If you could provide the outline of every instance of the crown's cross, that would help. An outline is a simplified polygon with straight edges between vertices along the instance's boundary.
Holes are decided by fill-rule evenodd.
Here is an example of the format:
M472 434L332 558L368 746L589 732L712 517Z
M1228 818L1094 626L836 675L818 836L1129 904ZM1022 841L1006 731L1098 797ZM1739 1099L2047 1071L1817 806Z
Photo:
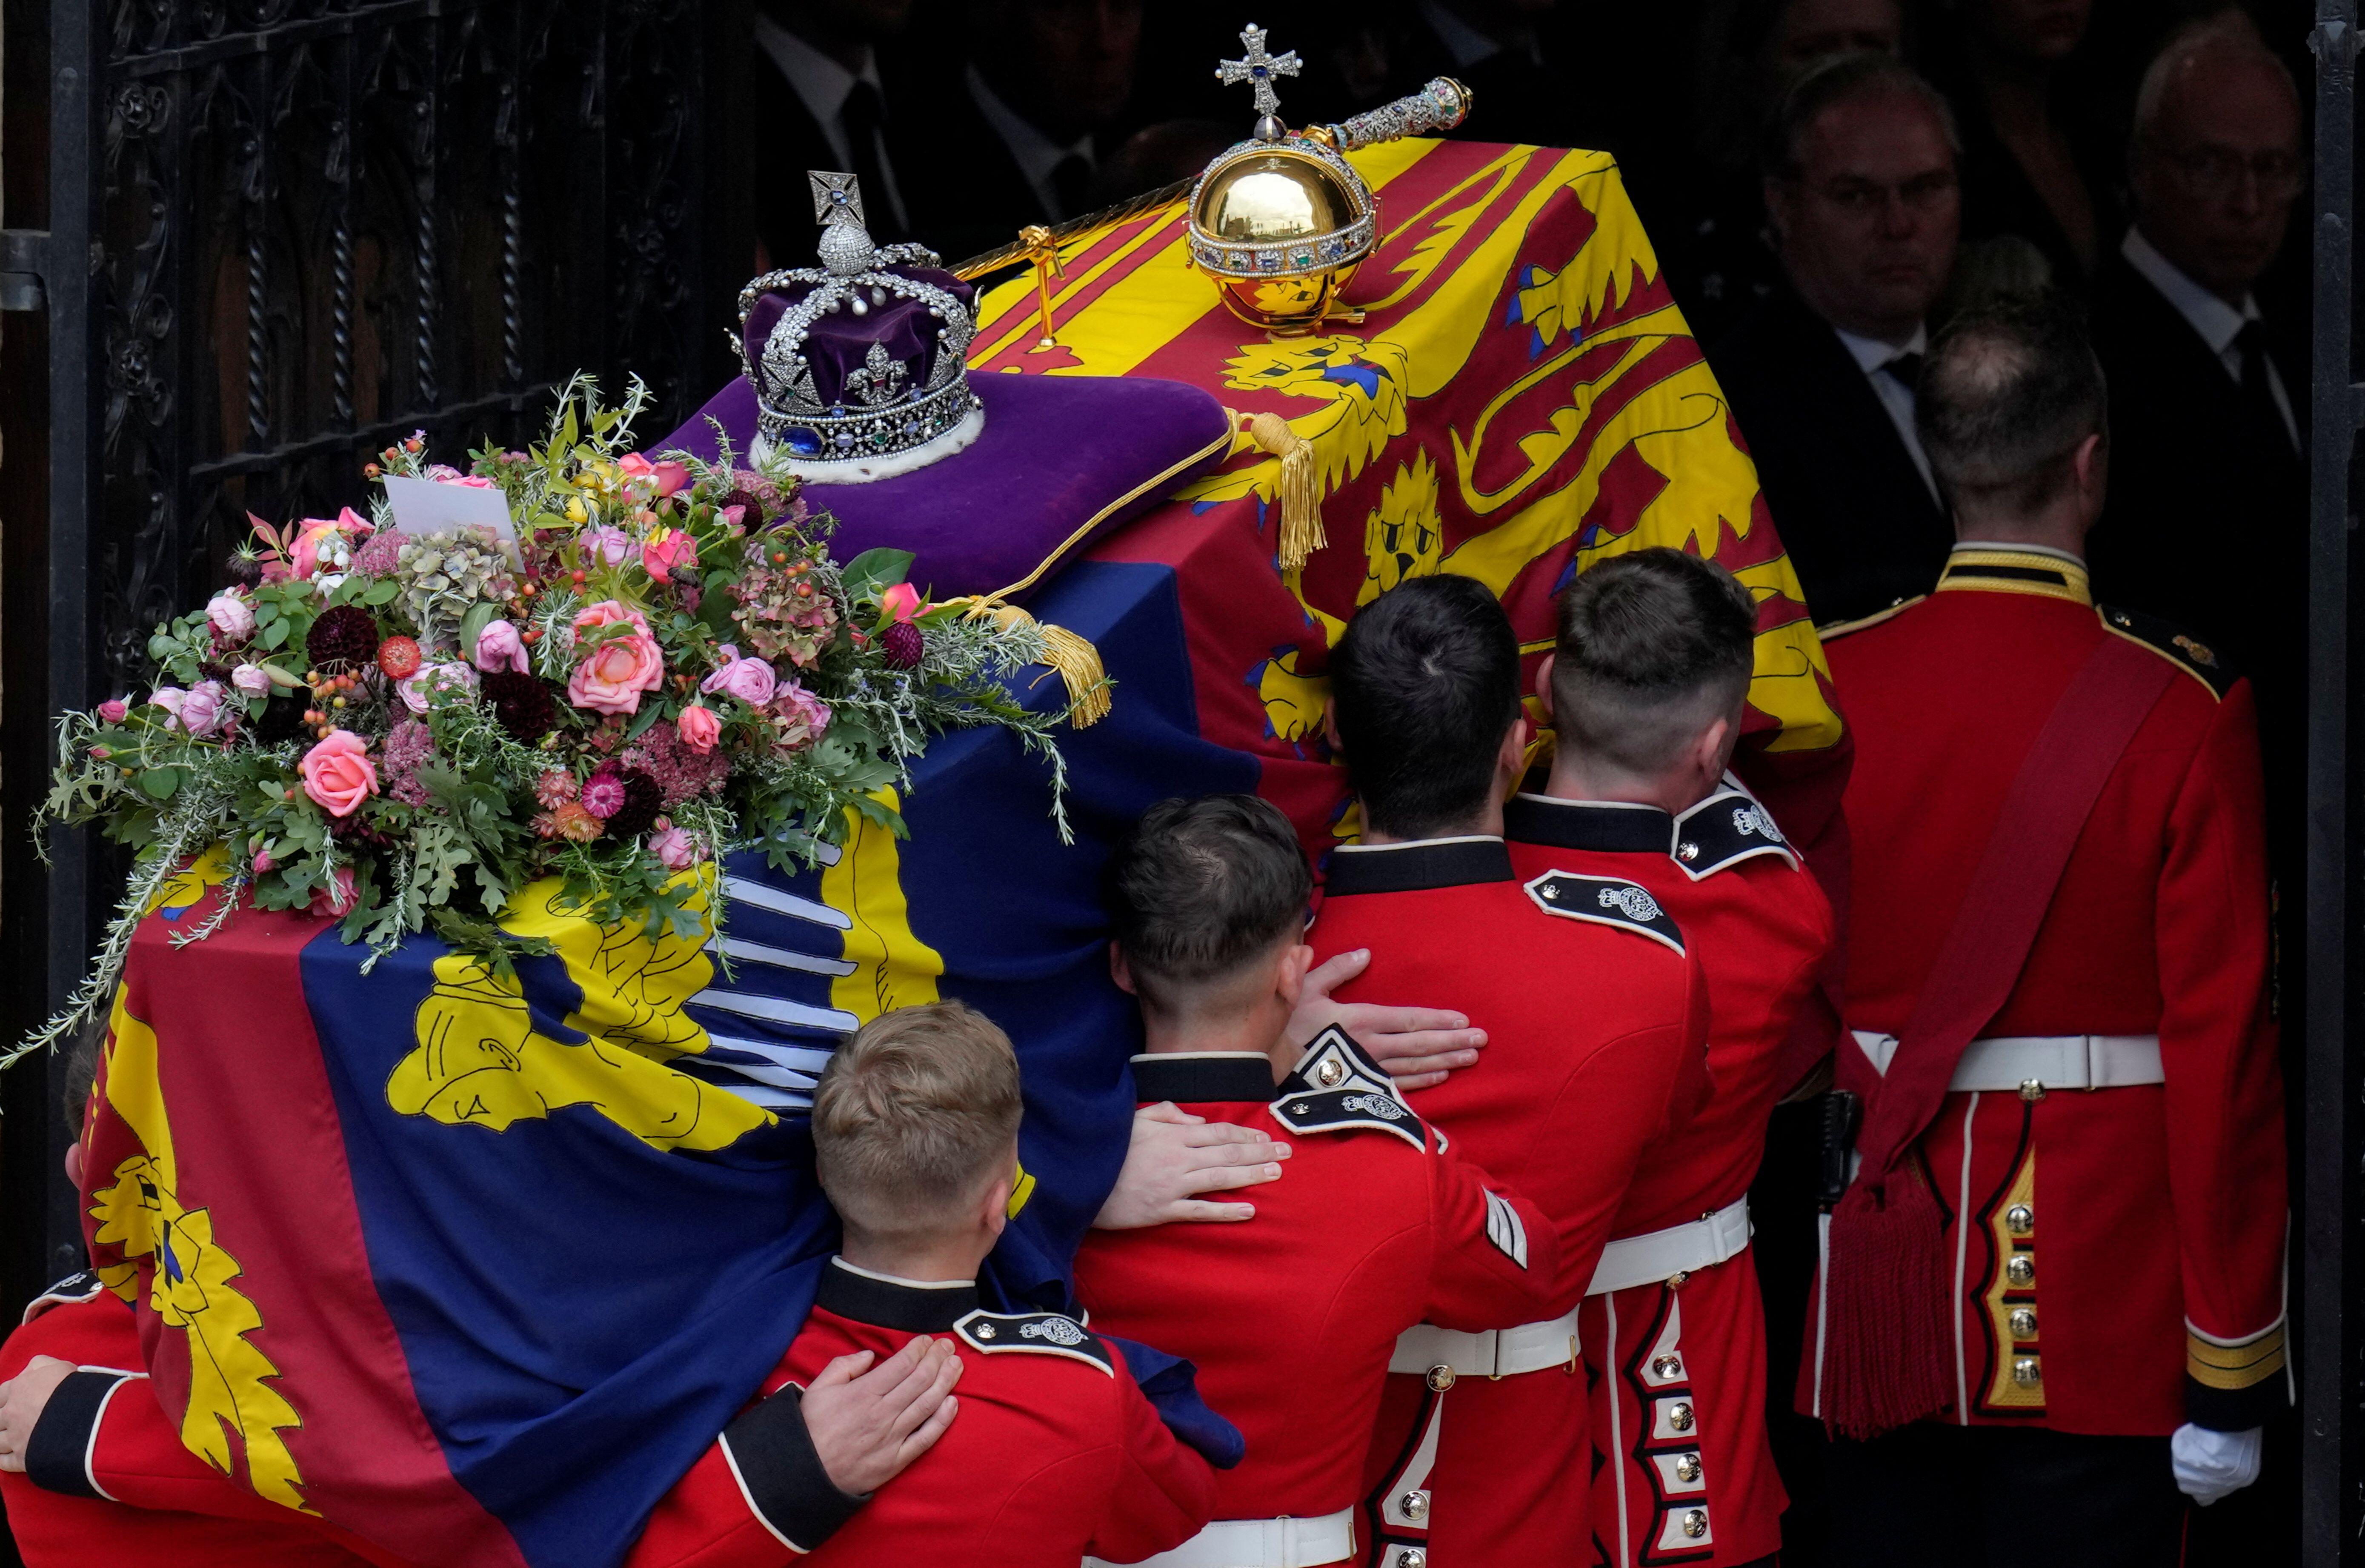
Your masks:
M1302 64L1294 49L1275 58L1265 50L1266 30L1251 23L1239 35L1245 48L1245 59L1220 61L1216 71L1219 82L1226 85L1248 82L1252 84L1255 109L1261 119L1277 115L1279 101L1273 83L1274 77L1298 75Z
M857 177L852 174L808 171L815 208L816 221L827 226L844 223L862 228L866 222Z

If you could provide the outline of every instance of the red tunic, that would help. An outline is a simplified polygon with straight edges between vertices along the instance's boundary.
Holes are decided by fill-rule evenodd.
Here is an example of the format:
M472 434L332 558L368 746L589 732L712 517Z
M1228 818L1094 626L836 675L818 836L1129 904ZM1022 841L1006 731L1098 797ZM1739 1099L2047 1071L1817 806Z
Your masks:
M1714 1092L1694 1118L1646 1150L1615 1220L1615 1237L1631 1238L1693 1222L1743 1199L1760 1163L1787 1041L1835 940L1830 903L1756 800L1732 781L1678 817L1650 806L1519 796L1508 804L1506 826L1517 871L1530 878L1556 868L1631 879L1648 889L1698 953L1712 1008L1708 1054ZM1594 1379L1593 1438L1605 1461L1595 1478L1592 1528L1599 1561L1626 1567L1673 1562L1748 1563L1779 1551L1785 1496L1765 1431L1765 1324L1753 1260L1746 1251L1669 1284L1658 1281L1588 1296L1580 1316L1581 1339ZM1688 1423L1677 1431L1660 1417L1671 1399L1687 1406Z
M1144 1103L1171 1100L1209 1119L1255 1128L1293 1147L1283 1181L1255 1192L1256 1217L1239 1225L1179 1225L1090 1234L1075 1260L1077 1289L1097 1327L1193 1361L1203 1397L1239 1428L1248 1443L1244 1462L1216 1478L1216 1518L1319 1518L1356 1506L1390 1357L1401 1331L1425 1321L1472 1331L1515 1326L1562 1312L1556 1236L1540 1212L1519 1196L1490 1191L1489 1178L1454 1155L1405 1105L1384 1071L1334 1029L1317 1039L1279 1091L1262 1054L1136 1056L1136 1087ZM1371 1111L1376 1099L1402 1114L1382 1122Z
M1056 1314L999 1315L979 1311L974 1285L924 1286L865 1272L836 1260L827 1271L806 1324L753 1404L659 1505L628 1561L628 1568L715 1568L782 1563L808 1549L786 1527L811 1515L813 1493L831 1493L786 1388L801 1389L835 1358L866 1349L884 1359L921 1334L949 1335L965 1365L957 1391L959 1412L941 1440L811 1552L814 1565L958 1562L981 1568L1073 1568L1086 1553L1133 1562L1186 1540L1208 1519L1215 1486L1207 1462L1174 1439L1136 1384L1124 1361L1070 1319Z
M2086 822L2016 987L1987 1036L2155 1036L2161 1081L2089 1091L1952 1092L1916 1151L1943 1208L1956 1303L1956 1406L1947 1418L1968 1424L2027 1424L2092 1434L2163 1435L2188 1420L2222 1430L2252 1428L2287 1401L2282 1307L2287 1214L2281 1090L2270 1000L2270 905L2252 695L2203 645L2146 618L2089 603L2084 572L2064 559L2029 553L1957 549L1938 593L1831 636L1831 664L1858 743L1846 803L1855 842L1845 1005L1853 1029L1891 1036L1905 1025L2032 740L2090 651L2113 634L2143 643L2184 671L2146 717ZM1812 1411L1815 1321L1810 1317L1800 1408Z
M94 1564L158 1563L285 1568L402 1568L401 1560L323 1522L265 1500L219 1473L188 1449L149 1388L133 1312L85 1273L53 1287L28 1308L25 1322L0 1347L0 1381L14 1378L35 1356L49 1355L86 1369L54 1394L33 1436L28 1473L0 1473L10 1532L28 1568L88 1568ZM41 1454L65 1459L62 1466L43 1465Z
M1457 1008L1489 1036L1482 1063L1412 1097L1417 1111L1451 1135L1455 1149L1535 1202L1558 1230L1564 1301L1587 1285L1645 1147L1680 1125L1706 1093L1707 993L1679 932L1632 882L1583 884L1567 890L1521 883L1499 838L1469 838L1335 851L1312 941L1319 958L1369 947L1371 967L1339 993L1342 999ZM1568 1484L1592 1462L1586 1390L1573 1346L1568 1366L1493 1380L1463 1378L1447 1395L1429 1488L1433 1497L1423 1536L1437 1566L1579 1562L1587 1551L1588 1487ZM1391 1376L1366 1477L1376 1487L1404 1455L1424 1391L1418 1375Z

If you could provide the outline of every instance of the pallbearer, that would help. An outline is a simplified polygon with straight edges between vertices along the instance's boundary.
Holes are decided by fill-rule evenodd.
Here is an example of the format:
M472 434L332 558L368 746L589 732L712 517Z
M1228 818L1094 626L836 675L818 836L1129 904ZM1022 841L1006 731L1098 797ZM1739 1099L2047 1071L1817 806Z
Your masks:
M1644 1149L1678 1126L1705 1093L1706 994L1684 933L1638 881L1568 869L1520 879L1502 837L1502 805L1524 757L1518 644L1500 605L1474 579L1442 577L1408 581L1359 611L1332 656L1334 743L1344 752L1362 815L1362 843L1335 851L1313 940L1319 956L1368 947L1372 964L1340 998L1407 999L1462 1011L1490 1041L1480 1065L1409 1097L1426 1122L1444 1127L1456 1149L1536 1202L1558 1229L1564 1292L1572 1300L1590 1281ZM1368 1476L1367 1506L1385 1568L1466 1568L1585 1562L1592 1447L1575 1313L1488 1335L1417 1328L1400 1340Z
M1985 1563L2176 1563L2186 1495L2205 1505L2256 1477L2261 1424L2287 1403L2283 1310L2286 1210L2281 1094L2268 986L2268 895L2252 694L2213 648L2139 610L2092 604L2080 548L2103 499L2108 431L2102 375L2076 324L2046 311L1989 311L1959 319L1933 349L1921 387L1922 440L1951 497L1959 540L1934 594L1826 636L1857 749L1845 802L1855 843L1840 1082L1866 1096L1859 1175L1828 1219L1824 1294L1805 1352L1800 1405L1843 1434L1833 1456L1832 1511L1840 1562L1870 1565L1926 1558L1941 1540Z
M1752 670L1755 611L1749 593L1719 566L1663 547L1613 558L1587 569L1562 596L1556 651L1538 673L1537 689L1554 720L1558 745L1541 790L1515 796L1504 813L1513 862L1522 878L1563 869L1632 879L1674 920L1698 958L1712 1004L1709 1055L1714 1094L1692 1122L1648 1148L1620 1211L1578 1322L1593 1380L1593 1440L1604 1462L1595 1478L1592 1530L1602 1561L1624 1566L1692 1561L1731 1565L1769 1559L1780 1547L1784 1494L1765 1440L1764 1318L1751 1252L1747 1190L1758 1166L1788 1043L1834 939L1830 905L1766 811L1728 774Z

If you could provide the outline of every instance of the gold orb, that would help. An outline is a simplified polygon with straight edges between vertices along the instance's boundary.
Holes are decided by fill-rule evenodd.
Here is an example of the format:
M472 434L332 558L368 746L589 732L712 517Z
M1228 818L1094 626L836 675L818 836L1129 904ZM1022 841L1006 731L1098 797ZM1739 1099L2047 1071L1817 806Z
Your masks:
M1328 144L1310 136L1292 135L1278 140L1244 141L1216 159L1203 174L1189 201L1191 260L1216 281L1225 303L1240 319L1283 334L1315 330L1336 304L1340 291L1375 244L1375 201L1360 176Z

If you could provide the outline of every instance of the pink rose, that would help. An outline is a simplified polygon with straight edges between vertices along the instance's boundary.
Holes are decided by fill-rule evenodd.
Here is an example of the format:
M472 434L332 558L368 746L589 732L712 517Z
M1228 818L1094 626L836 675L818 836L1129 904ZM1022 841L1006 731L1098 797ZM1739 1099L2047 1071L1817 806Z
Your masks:
M648 837L647 847L671 870L678 871L687 869L697 863L699 858L694 840L679 827L669 825Z
M264 875L276 868L277 861L266 851L259 850L254 853L251 863L253 875Z
M735 533L744 532L744 521L746 509L744 503L721 508L719 515L729 530Z
M819 740L832 720L832 710L823 701L792 680L781 684L773 706L780 734L777 744L783 749L796 751Z
M230 683L241 695L248 697L268 696L272 684L268 675L260 666L243 663L231 671Z
M619 460L619 468L631 478L648 482L656 497L670 496L687 487L689 481L689 466L678 461L651 462L638 454L631 454Z
M624 565L633 558L636 548L627 534L615 527L602 527L586 532L580 539L586 563L598 562L610 566Z
M752 706L759 707L772 700L776 689L777 677L772 667L761 659L738 657L734 645L723 644L722 650L727 662L702 683L701 689L709 694L720 692L737 698Z
M206 612L209 622L226 642L231 644L242 643L253 634L256 623L252 610L241 598L226 593L214 597L207 604Z
M529 673L528 656L519 632L507 619L496 619L488 622L477 634L474 656L476 669L487 672Z
M314 892L307 912L318 918L342 916L352 909L356 898L354 875L350 867L340 867L333 872L331 888Z
M298 767L306 793L321 808L339 819L349 816L370 796L378 791L376 769L367 756L367 744L349 731L334 729L303 756Z
M98 715L106 722L111 724L121 723L128 715L129 710L127 702L118 699L109 699L98 704Z
M168 729L178 726L180 713L187 695L186 691L177 687L165 686L154 689L149 696L148 704L164 709L169 716L164 726Z
M924 606L918 592L909 583L898 583L884 590L880 597L880 609L888 613L895 623L909 623Z
M455 485L478 488L495 488L495 482L488 478L464 473L447 465L430 465L424 471L425 477L436 483Z
M574 668L567 686L568 699L575 706L607 714L636 713L642 692L657 689L664 676L661 650L640 613L614 600L604 600L579 611L573 622L577 637L590 630L606 625L629 624L634 630L602 642Z
M654 579L667 582L674 571L694 567L699 564L695 539L685 532L666 529L653 537L642 548L642 564Z
M677 721L677 729L682 743L700 755L711 754L719 739L721 722L713 711L701 705L693 705L685 709Z
M219 731L228 716L226 710L227 692L221 682L208 679L187 690L175 716L181 725L192 737L206 738Z
M466 664L456 662L439 662L423 666L411 676L396 683L396 692L412 714L424 714L431 705L432 697L439 692L457 689L474 690L476 685L476 672Z

